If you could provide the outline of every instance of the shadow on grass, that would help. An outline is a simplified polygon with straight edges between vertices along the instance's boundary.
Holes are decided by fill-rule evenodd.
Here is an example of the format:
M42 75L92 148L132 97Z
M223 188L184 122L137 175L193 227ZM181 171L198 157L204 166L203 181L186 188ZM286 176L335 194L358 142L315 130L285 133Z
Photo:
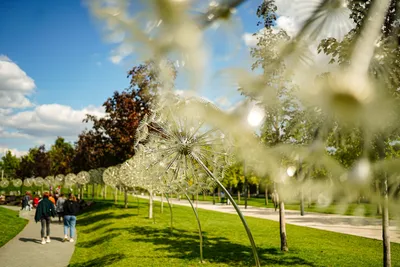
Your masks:
M98 223L96 222L103 221L113 219L122 219L130 217L137 216L136 214L130 214L126 213L124 214L116 215L112 212L107 212L109 213L104 213L92 216L90 216L90 215L83 218L78 218L78 219L77 223L82 226L87 226L93 223Z
M103 243L108 241L120 235L120 233L110 233L112 234L105 235L95 239L89 241L83 242L79 242L75 245L78 247L85 248L89 248L98 245L103 244Z
M111 254L91 260L81 263L67 265L70 267L99 267L108 266L117 262L125 258L126 257L124 254L118 253L114 253L116 254Z
M157 229L150 227L141 227L137 226L130 228L115 228L109 230L116 232L121 231L125 231L136 236L131 242L142 242L151 243L157 246L154 250L163 250L167 251L170 257L190 260L199 258L199 239L198 234L179 229L174 229L174 233L172 236L169 229ZM254 260L250 246L233 243L228 239L224 237L216 237L208 238L206 232L203 233L204 243L203 249L204 251L204 261L212 263L225 263L231 266L254 266ZM284 254L275 248L259 248L258 251L260 259L262 265L293 265L314 266L314 264L294 255L289 252Z
M105 227L105 226L109 226L111 224L107 223L103 223L99 224L91 228L89 228L85 230L81 230L80 232L87 234L101 229Z

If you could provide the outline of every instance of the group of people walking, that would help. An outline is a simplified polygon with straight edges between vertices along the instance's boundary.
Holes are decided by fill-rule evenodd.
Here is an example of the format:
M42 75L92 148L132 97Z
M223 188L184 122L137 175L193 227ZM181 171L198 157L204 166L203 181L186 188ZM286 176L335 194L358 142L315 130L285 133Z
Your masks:
M71 193L69 194L67 200L62 193L56 202L49 193L45 192L42 198L39 202L36 208L35 219L36 223L40 221L41 223L41 244L51 243L50 235L50 231L51 217L55 218L57 214L61 224L61 218L64 224L64 237L63 242L69 241L70 242L74 242L75 231L76 221L76 217L79 211L79 205L75 196Z

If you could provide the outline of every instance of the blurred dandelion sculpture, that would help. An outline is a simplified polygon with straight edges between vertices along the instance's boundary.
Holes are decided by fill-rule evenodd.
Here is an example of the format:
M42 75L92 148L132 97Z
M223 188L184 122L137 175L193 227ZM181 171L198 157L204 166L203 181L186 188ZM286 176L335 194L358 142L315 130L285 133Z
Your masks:
M105 184L106 185L110 186L115 189L114 196L114 203L117 203L117 192L118 188L117 187L120 183L120 178L119 171L120 167L118 166L111 166L113 167L108 167L103 173L103 180Z
M172 81L170 71L166 66L167 59L177 62L188 73L191 89L199 88L208 64L208 52L204 43L204 30L220 21L229 22L234 15L234 9L245 1L237 0L206 1L208 5L198 1L148 0L138 14L131 14L127 0L115 1L90 1L89 7L95 16L105 22L109 38L122 33L125 37L119 39L116 51L123 52L115 56L119 61L130 56L131 52L135 50L142 60L153 60L160 73L160 105L155 108L151 116L146 117L139 128L137 147L143 146L150 155L145 161L146 170L152 170L162 180L161 172L168 172L167 187L175 183L179 186L200 184L198 169L202 170L218 184L230 199L242 220L251 243L256 265L260 266L253 237L238 207L211 169L215 163L212 154L224 159L231 152L224 136L230 136L235 142L237 157L252 166L259 176L269 175L277 185L282 198L299 191L299 186L316 192L317 202L327 206L340 197L352 201L363 194L382 207L384 266L391 266L389 227L389 212L399 215L400 210L394 208L399 191L400 160L393 144L399 142L399 99L400 78L399 20L400 8L397 1L385 0L360 1L350 0L295 0L292 5L301 21L299 29L290 34L276 28L277 10L274 1L263 1L257 13L262 20L264 28L256 35L258 44L252 54L256 62L253 69L262 69L262 75L236 69L227 71L243 93L264 108L265 114L262 138L266 145L261 147L259 138L241 122L241 112L228 114L201 101L169 100ZM310 49L316 48L330 57L333 64L325 73L321 73L319 63L310 59ZM342 144L347 136L352 136L349 141L357 144L345 144L353 148L352 160L345 161L339 156L347 153ZM193 15L196 4L205 7L204 11ZM335 148L333 152L326 152L329 145ZM376 185L376 190L371 189L372 184Z
M172 172L172 178L168 183L177 182L178 187L185 195L192 207L198 222L200 239L202 239L201 228L197 213L189 197L180 183L184 182L199 186L204 184L203 177L199 175L199 169L210 177L223 190L234 206L245 228L253 249L255 260L259 264L255 243L250 230L238 206L228 191L219 180L222 177L216 177L208 166L215 166L216 163L215 158L227 158L231 144L224 134L219 130L206 124L200 117L188 112L185 108L199 102L204 102L195 98L187 99L173 98L171 97L169 101L165 102L158 111L154 111L150 117L146 116L142 122L137 134L137 142L147 140L145 151L149 161L146 161L146 170L157 172L161 175L160 170L164 172ZM211 103L204 104L216 108ZM201 261L202 259L202 241L201 242ZM137 147L143 147L140 143Z
M5 179L4 179L0 181L0 187L3 188L7 188L9 185L9 181Z

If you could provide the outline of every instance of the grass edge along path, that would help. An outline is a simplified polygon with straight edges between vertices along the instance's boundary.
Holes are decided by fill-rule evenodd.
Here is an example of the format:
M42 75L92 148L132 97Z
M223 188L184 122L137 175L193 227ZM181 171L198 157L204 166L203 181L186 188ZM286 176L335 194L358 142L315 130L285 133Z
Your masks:
M173 206L174 222L174 230L172 236L169 227L169 210L164 207L164 213L160 214L160 205L155 205L155 223L147 218L147 201L141 199L139 209L136 205L136 201L131 202L129 209L123 209L121 204L116 205L98 202L94 206L78 217L78 225L79 239L69 266L74 267L103 266L236 266L253 266L253 259L248 239L237 215L204 210L198 210L204 233L204 252L205 264L199 264L199 243L196 222L190 208L179 206ZM290 252L284 254L279 251L279 223L272 221L247 217L246 219L254 235L262 265L271 266L381 266L382 260L381 241L292 225L287 225L288 240ZM400 245L392 243L392 258L393 266L397 266L400 261Z
M23 218L19 217L19 212L17 211L11 210L0 206L0 248L6 244L6 243L12 239L19 233L23 230L28 223L28 220L27 220Z

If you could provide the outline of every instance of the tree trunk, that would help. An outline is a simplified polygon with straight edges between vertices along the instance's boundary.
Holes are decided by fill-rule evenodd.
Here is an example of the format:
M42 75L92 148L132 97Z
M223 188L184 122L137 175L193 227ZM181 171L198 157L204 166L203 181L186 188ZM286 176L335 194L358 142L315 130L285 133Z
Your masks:
M300 212L301 216L304 216L304 197L303 188L301 188L300 193Z
M280 200L279 205L279 213L280 231L281 247L281 251L285 251L284 252L288 251L287 239L286 232L285 212L285 209L283 200Z
M95 192L95 186L96 186L93 182L92 187L92 202L94 200Z
M149 211L148 215L149 219L152 219L153 217L153 198L152 191L149 191Z
M375 186L377 194L380 196L381 196L381 194L379 184L379 180L376 180L375 182ZM382 214L382 207L380 199L377 205L377 214L380 215Z
M215 205L215 191L214 189L213 196L213 205Z
M389 213L388 192L387 177L385 177L384 185L383 208L382 220L383 238L383 266L386 267L391 267L391 249L390 244L389 223Z
M125 209L128 208L128 192L127 188L124 188L124 207Z
M81 187L79 189L79 193L80 197L79 197L81 201L83 198L83 185L78 186Z
M162 214L163 213L164 199L164 193L162 193L161 196L161 202L160 213Z
M240 205L240 196L241 192L239 190L237 194L238 194L238 205Z
M256 194L258 197L259 193L259 185L257 182L256 189Z
M219 187L218 188L218 192L217 190L218 194L218 202L222 201L221 200L221 191Z
M265 189L265 205L268 206L268 188L266 184Z
M247 182L247 180L245 177L245 209L247 209L249 194L249 190Z
M202 196L203 197L202 200L205 201L205 194L206 194L204 189Z

